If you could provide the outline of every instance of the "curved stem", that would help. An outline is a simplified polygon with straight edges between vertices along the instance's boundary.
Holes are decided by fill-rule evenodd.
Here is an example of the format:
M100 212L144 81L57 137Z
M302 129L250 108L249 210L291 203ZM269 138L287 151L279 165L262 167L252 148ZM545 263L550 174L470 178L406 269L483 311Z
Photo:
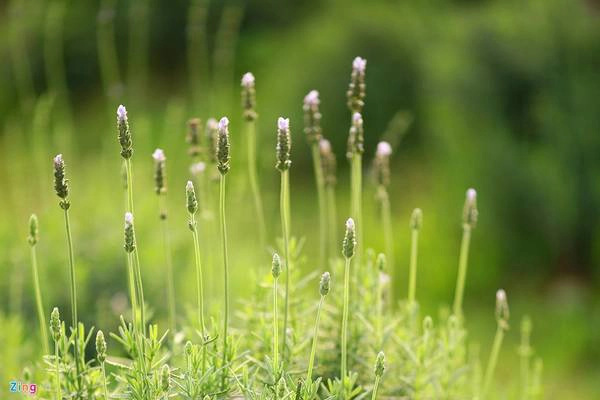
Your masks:
M411 247L410 262L409 283L408 300L409 304L414 304L416 296L416 287L417 267L418 249L418 245L419 229L412 229L411 238Z
M341 381L343 382L347 375L347 352L348 318L349 299L350 273L350 267L351 261L350 257L345 259L344 280L344 287L342 327L341 350Z
M223 346L222 363L223 373L221 385L221 388L224 389L227 377L228 368L226 367L228 346L228 331L229 309L229 279L228 260L227 239L225 207L225 188L226 176L222 173L220 176L220 203L219 207L220 215L221 237L223 256L224 284L224 309L223 332Z
M314 362L316 351L318 336L319 326L320 322L320 318L322 307L324 300L324 296L321 296L317 309L316 319L314 329L313 335L313 339L309 361L307 375L306 384L309 385L312 383L312 373L314 365Z
M72 312L72 322L75 332L75 338L74 351L77 380L79 387L80 379L80 363L78 351L79 336L78 321L77 302L76 279L74 260L74 255L71 230L70 225L69 213L68 209L64 209L64 217L67 240L69 259L70 281L71 308Z
M284 260L286 280L285 285L285 295L283 336L282 351L285 358L287 351L287 331L289 315L290 281L290 273L289 240L289 171L285 170L281 172L280 201L280 209L282 233L284 248Z
M258 221L259 235L261 246L263 249L266 245L266 227L260 190L257 172L256 157L256 122L252 121L246 122L247 152L247 157L249 180L254 202L255 209Z
M37 262L36 245L31 246L31 254L32 270L36 304L39 321L42 344L45 355L49 354L49 346L47 330L46 323L46 318L44 314L44 310L42 297L40 288Z
M466 277L468 261L468 257L470 241L471 229L469 225L465 224L463 227L463 233L459 261L459 267L453 309L454 314L459 317L462 315L462 307L464 288Z
M316 142L311 145L314 172L317 189L319 213L319 257L320 267L325 267L326 261L326 253L328 245L327 243L328 239L326 233L326 200L324 180L321 157L319 149L319 144Z

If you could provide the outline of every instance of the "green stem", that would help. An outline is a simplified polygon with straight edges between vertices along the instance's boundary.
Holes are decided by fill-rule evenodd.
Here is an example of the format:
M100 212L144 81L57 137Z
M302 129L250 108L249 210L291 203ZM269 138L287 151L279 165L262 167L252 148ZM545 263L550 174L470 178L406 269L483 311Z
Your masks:
M416 296L416 289L417 269L418 247L419 229L412 229L411 236L411 246L410 263L409 282L408 299L409 305L414 304Z
M70 283L71 304L72 316L72 324L75 330L75 337L74 354L76 362L75 363L77 379L80 388L80 366L78 350L79 334L78 323L77 302L76 279L74 260L74 256L70 224L69 213L68 209L64 209L64 217L67 240L68 250L69 255Z
M321 296L317 309L316 319L314 328L312 345L311 350L308 367L306 384L309 385L312 383L312 374L313 370L317 344L319 328L322 307L324 300L324 296Z
M208 97L208 90L203 90L203 83L208 83L208 75L207 38L206 32L207 18L207 10L208 0L191 0L188 10L187 27L187 47L188 65L191 93L191 98L193 102L194 114L200 110L201 106L200 102Z
M384 239L387 259L387 263L389 271L394 271L394 259L393 236L392 222L390 202L389 199L389 195L386 188L384 186L380 186L379 191L381 203L381 218L383 229Z
M455 296L453 308L454 315L460 317L462 314L462 308L464 288L466 277L468 261L468 257L471 233L471 227L467 224L463 224L463 233L459 261L459 268L455 293Z
M325 267L326 263L326 253L328 245L327 242L328 239L326 233L326 201L325 186L322 166L322 162L318 142L313 142L311 146L314 172L317 189L319 213L319 255L320 267Z
M378 346L379 348L383 348L383 287L382 276L383 272L379 272L377 283L377 291L376 310L377 314L376 325L376 331Z
M56 375L56 379L57 383L56 392L57 400L62 400L62 393L60 379L59 358L58 342L56 340L55 343L55 359Z
M341 381L343 382L347 375L347 352L348 318L349 299L350 283L350 269L351 259L346 257L345 262L344 278L343 317L342 321L341 356Z
M130 296L131 307L132 311L132 320L134 329L138 332L139 327L139 323L137 315L137 302L135 288L135 279L133 261L132 254L127 252L128 281Z
M378 389L381 377L376 376L373 388L372 396L372 400L376 400L377 396Z
M488 399L487 394L489 390L492 380L494 372L496 366L504 335L504 329L499 323L497 329L495 336L491 353L488 362L486 369L481 397L483 399Z
M352 207L351 214L356 224L357 230L357 246L358 250L356 254L357 258L357 265L360 265L360 255L363 251L361 246L363 238L362 233L362 160L362 156L359 152L353 155L351 165L351 186L352 194L351 192Z
M336 231L335 227L338 226L337 221L337 213L335 193L335 187L332 185L327 185L327 204L328 222L329 240L330 254L335 256L337 249L337 238Z
M284 248L284 262L286 279L285 286L284 322L283 329L283 336L282 351L285 358L287 351L287 331L289 315L290 281L290 272L289 242L289 170L285 170L281 172L280 199L280 209L282 233Z
M163 239L166 267L167 289L167 296L169 315L169 325L172 335L175 335L176 325L176 316L175 293L173 271L172 257L169 232L168 227L166 201L165 194L159 196L159 207L161 210L161 227Z
M104 361L101 365L103 380L103 387L105 400L108 400L108 396L107 381L106 377L105 366Z
M273 365L274 375L277 376L279 369L279 342L278 333L279 329L278 322L278 278L274 278L273 299Z
M224 389L227 377L228 368L226 366L227 358L228 336L229 310L229 272L228 261L227 238L225 207L225 190L226 176L222 173L220 176L220 190L219 203L221 234L221 238L223 255L224 285L224 309L223 332L223 346L222 363L223 373L221 385L221 389Z
M259 236L262 248L266 247L266 227L264 214L258 179L257 173L256 148L256 121L250 121L246 123L247 151L248 152L247 156L249 179L251 189L253 196L256 214L258 219Z
M198 312L198 322L199 322L203 337L206 333L206 327L204 317L204 302L203 281L203 277L199 242L196 224L195 215L190 213L190 223L192 228L192 232L194 244L194 252L196 272L196 277Z
M40 288L38 270L36 248L35 244L31 248L31 256L32 268L33 280L37 310L39 320L41 337L44 353L45 355L49 353L49 345L47 329L46 324L46 318L44 314L44 310L42 297Z
M117 96L117 90L120 83L118 57L115 41L115 4L116 0L102 0L98 14L97 23L97 40L98 62L102 83L104 87L105 95L112 100Z

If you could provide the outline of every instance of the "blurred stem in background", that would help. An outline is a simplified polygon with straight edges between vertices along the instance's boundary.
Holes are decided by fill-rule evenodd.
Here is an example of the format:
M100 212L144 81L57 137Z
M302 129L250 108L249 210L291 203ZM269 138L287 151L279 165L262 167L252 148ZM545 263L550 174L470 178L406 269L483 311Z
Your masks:
M411 233L411 244L410 263L409 276L408 299L409 305L414 305L416 300L417 265L418 253L418 246L419 232L422 226L422 211L418 208L413 210L410 223Z
M48 90L56 95L56 100L55 109L53 113L53 121L61 134L56 136L59 140L57 144L59 145L63 152L71 154L73 135L73 120L69 96L65 64L64 44L63 29L65 25L65 15L67 8L64 0L51 0L47 5L44 38L45 42L43 47Z
M149 0L136 0L130 2L129 7L128 66L128 82L127 99L141 109L143 109L146 102L146 91L148 79L149 53L150 26L149 11Z
M12 62L12 71L14 75L22 114L26 114L32 109L35 95L34 83L31 72L31 63L29 59L27 40L28 34L25 23L29 20L25 14L25 1L21 0L12 0L9 5L10 20L9 29L9 36L10 50Z
M532 352L530 342L530 338L532 327L532 323L529 316L524 316L521 321L521 341L519 349L520 363L521 386L520 390L521 390L520 396L521 400L525 400L529 399L530 383L529 373L530 367L530 360Z
M228 107L232 103L233 95L231 83L234 76L234 69L236 48L240 27L244 12L243 4L235 0L226 3L222 12L215 38L213 57L213 67L214 75L212 97L216 102L216 110L220 113Z
M471 188L467 190L463 212L463 233L460 251L459 262L459 266L456 285L453 309L453 314L460 318L462 315L462 308L465 283L466 279L471 232L476 224L478 216L476 197L476 191Z
M116 13L115 6L117 0L101 0L100 7L97 14L97 36L98 61L100 72L100 77L104 89L104 93L108 100L108 107L112 112L114 105L118 100L122 93L122 86L119 69L119 62L115 38L115 21Z
M203 107L210 108L206 103L211 98L207 95L209 92L208 88L209 82L209 65L207 33L207 19L209 0L191 0L188 10L187 31L187 43L188 71L190 83L190 96L192 104L192 114L196 115L201 111Z
M40 337L42 344L44 355L49 355L49 345L47 329L46 325L47 321L45 315L39 280L37 257L38 227L38 220L36 215L32 214L29 221L29 232L28 241L30 248L32 271L32 277L34 288L34 294L40 328Z
M482 391L481 393L482 399L487 399L500 351L505 333L508 329L509 310L505 291L501 289L496 292L496 311L497 329L492 348L486 369Z

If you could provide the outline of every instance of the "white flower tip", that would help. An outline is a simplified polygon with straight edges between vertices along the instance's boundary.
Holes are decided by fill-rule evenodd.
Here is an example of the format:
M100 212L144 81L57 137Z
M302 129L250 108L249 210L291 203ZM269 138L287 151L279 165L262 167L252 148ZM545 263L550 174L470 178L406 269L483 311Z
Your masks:
M355 229L355 223L353 219L352 218L348 218L346 222L346 229L350 231L356 230Z
M207 125L207 129L211 130L218 129L218 121L214 118L209 118L206 123Z
M119 105L118 109L117 110L117 116L120 121L125 121L127 118L127 111L124 105Z
M289 129L289 118L278 117L278 128L283 131L285 131Z
M63 162L63 158L62 154L59 154L55 156L54 159L53 158L55 164L61 164Z
M125 215L125 222L128 224L133 224L133 220L134 220L133 214L130 212L126 212Z
M353 60L353 64L352 65L354 70L363 74L366 68L366 64L367 60L361 57L357 57Z
M156 148L152 155L153 159L157 162L164 162L166 159L166 157L163 150L159 148Z
M362 119L362 115L359 113L357 112L353 114L352 119L354 124L358 125L362 125L363 121Z
M477 193L475 189L471 188L469 188L466 193L467 200L471 202L475 200L476 200Z
M322 153L327 153L331 151L331 144L329 140L325 139L321 139L319 142L319 147Z
M193 182L190 180L188 180L186 186L186 190L193 190L194 188Z
M320 104L319 93L317 90L312 90L305 96L304 101L304 103L309 106L315 106L319 104Z
M377 156L385 157L386 156L390 156L392 153L392 149L391 145L387 142L386 141L382 141L378 143L376 152Z
M506 293L503 289L499 289L496 293L496 299L498 303L502 303L506 302Z
M241 85L246 88L249 88L254 86L255 84L255 79L254 75L250 72L248 72L244 74L241 80Z
M222 117L219 122L218 125L219 130L224 131L226 131L227 130L229 125L229 121L227 117Z
M206 167L205 163L203 162L199 162L192 164L192 166L190 167L190 171L192 174L193 175L198 175L204 172Z

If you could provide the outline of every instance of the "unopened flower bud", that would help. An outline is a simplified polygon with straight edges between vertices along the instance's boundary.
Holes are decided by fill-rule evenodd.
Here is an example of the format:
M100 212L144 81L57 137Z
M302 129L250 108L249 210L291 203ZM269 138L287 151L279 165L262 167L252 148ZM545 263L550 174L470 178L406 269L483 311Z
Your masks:
M474 228L476 225L478 217L477 202L477 194L475 189L471 188L467 190L463 212L463 225L471 227L469 228Z
M280 256L276 253L274 253L272 259L272 268L271 270L273 278L277 279L280 276L281 272L281 261Z
M241 80L241 85L242 89L241 96L242 99L243 115L246 121L253 121L257 119L256 106L255 76L250 72L246 72L243 76Z
M130 159L133 153L132 142L132 136L129 125L127 111L124 105L119 105L117 112L117 117L118 139L121 146L121 156L125 159Z
M329 293L330 289L330 272L326 272L322 274L319 287L321 296L325 296Z
M383 375L385 368L385 361L384 352L380 351L377 356L375 367L375 373L376 377L381 378Z
M352 66L351 80L347 92L347 104L351 112L361 112L364 105L364 100L366 96L365 74L366 66L366 60L360 57L356 57L353 61Z
M209 150L209 158L210 162L216 164L217 160L216 156L217 152L219 134L218 133L218 125L219 125L217 120L213 118L209 118L206 123L206 136L208 140Z
M278 120L277 140L276 151L277 161L276 168L282 172L289 169L291 165L290 152L291 154L291 136L289 126L289 119L281 117Z
M319 142L319 147L321 158L321 164L323 172L324 181L326 186L335 186L336 182L336 170L337 166L336 157L332 150L330 142L326 139L321 139Z
M69 193L68 180L66 177L65 169L65 165L62 154L59 154L53 158L54 170L54 185L55 191L57 195L60 199L59 205L65 210L69 209L70 204L67 198Z
M217 167L221 174L224 175L229 171L230 167L230 154L229 131L228 129L229 125L229 121L227 117L223 117L219 122L218 127L218 132L217 153L216 151L217 159Z
M311 90L305 97L303 106L304 116L304 131L307 137L309 143L317 143L321 140L322 132L320 122L322 117L319 108L320 103L319 92L315 90Z
M96 346L97 358L98 360L101 364L105 362L106 358L107 346L103 332L99 329L96 336Z
M165 364L162 368L160 376L161 376L161 387L162 391L166 393L169 391L170 387L170 370L169 366Z
M38 219L36 215L32 214L30 217L29 222L29 231L28 242L30 246L34 246L37 244L39 237L38 223Z
M347 158L351 159L355 154L362 154L364 151L364 134L363 121L362 117L360 113L357 112L353 114L352 120L352 124L349 133L347 144Z
M188 181L186 185L186 203L187 209L190 214L194 214L197 212L198 208L198 203L193 183L192 181Z
M126 212L125 217L124 233L125 241L124 248L127 253L132 253L135 249L135 243L134 222L134 218L132 212Z
M60 339L62 335L59 309L56 307L54 307L50 317L50 327L53 339L56 342Z
M157 148L152 155L154 161L155 167L154 171L155 189L155 193L160 194L165 193L167 189L166 186L166 157L162 149Z
M506 293L503 289L499 289L496 293L496 319L499 325L504 329L508 329L509 310Z
M410 228L413 230L420 230L422 226L422 221L423 217L422 212L420 208L415 208L412 213L410 221Z
M189 149L188 152L191 157L195 157L201 154L202 149L201 136L201 120L198 118L193 118L188 121L188 131L187 135L186 140L189 145Z
M355 253L355 248L357 243L356 238L355 224L353 218L348 218L345 225L346 227L345 235L343 241L343 254L346 259L349 259L353 257Z
M390 182L390 169L389 162L392 151L391 145L388 142L383 141L379 142L374 160L374 170L376 183L381 186L387 187Z

